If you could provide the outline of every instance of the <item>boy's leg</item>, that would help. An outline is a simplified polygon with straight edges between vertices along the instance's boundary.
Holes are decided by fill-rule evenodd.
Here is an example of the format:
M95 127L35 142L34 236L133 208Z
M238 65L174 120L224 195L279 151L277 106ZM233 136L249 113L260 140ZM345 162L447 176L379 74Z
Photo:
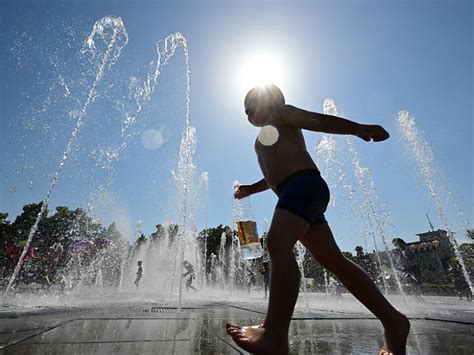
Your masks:
M270 275L270 288L269 303L266 318L264 324L266 330L280 336L287 336L289 325L296 301L298 296L300 283L300 271L293 252L294 245L306 232L310 225L302 218L286 210L280 209L276 209L272 221L267 238L267 245L272 265L272 269Z
M405 354L406 342L410 326L408 319L394 308L382 294L368 275L364 270L343 256L335 241L331 231L327 224L317 224L310 227L308 231L301 240L303 244L311 253L320 264L334 274L350 292L372 312L382 323L385 329L386 347L395 354Z
M255 353L288 354L288 334L289 326L299 291L300 273L293 251L294 243L304 235L310 225L305 220L290 212L282 209L276 209L272 221L268 234L267 245L271 260L269 303L266 318L263 326L249 327L241 327L228 324L228 332L237 344L249 352Z

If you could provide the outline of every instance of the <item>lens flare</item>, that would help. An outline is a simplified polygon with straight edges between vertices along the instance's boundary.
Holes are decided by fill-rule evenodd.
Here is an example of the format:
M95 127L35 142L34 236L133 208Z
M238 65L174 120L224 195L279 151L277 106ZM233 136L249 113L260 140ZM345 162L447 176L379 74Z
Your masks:
M278 139L279 135L278 130L274 127L270 125L269 125L262 127L258 136L258 139L261 144L265 146L270 146L276 143Z
M153 129L148 129L143 132L141 136L141 142L144 147L148 150L155 150L160 148L164 142L163 136L162 136L161 132Z

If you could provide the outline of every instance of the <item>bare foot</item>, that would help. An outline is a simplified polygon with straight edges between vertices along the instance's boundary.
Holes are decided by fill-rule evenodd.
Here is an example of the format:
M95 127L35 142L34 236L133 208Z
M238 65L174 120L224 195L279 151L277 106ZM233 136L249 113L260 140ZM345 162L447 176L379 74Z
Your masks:
M383 349L378 353L380 354L389 355L387 354L400 355L406 355L406 345L407 339L410 329L410 323L407 317L401 314L400 314L397 320L388 324L384 324L385 345Z
M249 326L240 327L239 325L230 323L226 323L226 328L227 334L232 336L234 333L239 332L244 329L253 328L263 328L263 323L255 325Z
M246 326L242 327L228 323L226 326L228 335L231 335L235 343L248 352L258 354L288 354L288 344L287 340L280 337L272 337L267 334L263 325Z

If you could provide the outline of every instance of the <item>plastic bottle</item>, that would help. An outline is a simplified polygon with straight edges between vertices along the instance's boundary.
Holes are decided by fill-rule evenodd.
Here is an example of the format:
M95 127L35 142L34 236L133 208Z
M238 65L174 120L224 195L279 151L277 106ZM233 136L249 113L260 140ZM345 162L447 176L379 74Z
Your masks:
M235 226L237 229L238 233L241 257L248 260L262 257L263 253L258 234L257 226L252 213L251 202L250 197L239 199L233 198L233 218ZM234 181L233 190L235 192L241 184L237 181Z

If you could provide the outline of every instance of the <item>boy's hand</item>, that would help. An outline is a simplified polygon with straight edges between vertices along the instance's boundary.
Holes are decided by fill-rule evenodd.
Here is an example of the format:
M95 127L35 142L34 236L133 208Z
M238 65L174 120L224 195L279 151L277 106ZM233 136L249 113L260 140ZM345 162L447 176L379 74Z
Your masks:
M234 191L234 198L239 199L241 199L249 196L253 193L251 185L240 185L236 187Z
M368 141L373 140L375 142L382 141L387 139L391 136L389 134L382 126L378 125L363 125L361 124L358 128L355 135L364 140L365 141L370 142Z

